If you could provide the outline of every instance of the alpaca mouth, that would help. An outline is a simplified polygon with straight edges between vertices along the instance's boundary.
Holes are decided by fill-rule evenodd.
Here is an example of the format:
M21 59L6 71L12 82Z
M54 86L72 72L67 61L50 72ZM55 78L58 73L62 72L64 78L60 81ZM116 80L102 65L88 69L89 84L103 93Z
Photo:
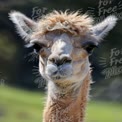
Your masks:
M68 78L72 75L73 71L72 69L72 65L65 65L58 67L57 67L54 65L48 65L46 68L46 72L45 72L48 77L53 80L60 80Z
M55 80L59 80L63 78L61 76L57 76L52 78Z
M57 74L53 76L52 77L53 80L59 80L64 78L64 76L62 76L62 75L58 73L59 74Z
M62 80L67 78L71 76L72 75L68 75L64 74L66 75L58 74L54 76L52 76L50 77L54 80Z

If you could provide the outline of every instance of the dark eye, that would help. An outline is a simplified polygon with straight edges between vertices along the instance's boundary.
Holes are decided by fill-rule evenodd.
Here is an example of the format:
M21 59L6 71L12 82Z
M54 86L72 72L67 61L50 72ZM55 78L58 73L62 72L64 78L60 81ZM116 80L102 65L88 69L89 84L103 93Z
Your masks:
M33 45L34 52L35 50L37 54L40 50L44 49L42 48L46 46L44 44L40 44L36 43Z
M30 48L34 50L34 52L38 53L39 51L43 49L43 47L47 47L43 44L37 43L30 43L25 45L26 48Z
M42 45L36 44L36 42L33 46L34 51L38 52L37 53L43 48Z
M92 42L88 41L90 42L84 42L82 45L83 48L90 54L91 54L94 48L98 46L97 45L95 42Z

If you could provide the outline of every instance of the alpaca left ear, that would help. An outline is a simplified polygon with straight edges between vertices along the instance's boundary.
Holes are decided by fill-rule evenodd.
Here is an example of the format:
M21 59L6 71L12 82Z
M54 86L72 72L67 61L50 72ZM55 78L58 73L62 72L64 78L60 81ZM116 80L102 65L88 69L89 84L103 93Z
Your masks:
M29 42L31 37L31 35L36 27L37 27L37 23L23 14L19 12L15 11L13 11L9 13L10 20L15 24L17 31L22 38L27 42Z
M98 40L102 40L107 34L111 29L114 29L112 28L116 25L117 19L118 18L113 15L112 15L110 16L109 16L104 20L102 22L95 25L91 28L93 33Z

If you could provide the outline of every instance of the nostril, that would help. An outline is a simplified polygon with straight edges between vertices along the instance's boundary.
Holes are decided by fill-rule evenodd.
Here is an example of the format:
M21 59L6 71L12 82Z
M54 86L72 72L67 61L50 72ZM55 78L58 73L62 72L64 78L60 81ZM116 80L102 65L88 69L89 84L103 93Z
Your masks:
M56 71L52 73L54 74L52 75L56 75L58 72L58 71Z
M62 64L69 63L71 63L72 60L68 57L64 57L62 60Z
M68 63L71 63L72 62L71 58L65 56L65 57L60 58L62 59L56 58L49 58L48 60L52 63L57 65L58 66Z
M49 61L53 63L57 62L56 61L55 58L50 58Z

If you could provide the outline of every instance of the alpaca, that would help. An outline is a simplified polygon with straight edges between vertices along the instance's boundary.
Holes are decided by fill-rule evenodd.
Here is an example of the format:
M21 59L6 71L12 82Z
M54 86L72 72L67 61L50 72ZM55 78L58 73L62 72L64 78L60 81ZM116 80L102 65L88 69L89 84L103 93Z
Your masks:
M82 14L79 12L72 12L64 11L66 12L58 11L54 11L44 16L39 20L37 22L32 20L19 12L13 11L9 13L10 18L16 26L17 30L21 37L25 40L27 47L33 47L36 52L38 53L39 57L39 71L43 78L44 78L49 82L47 83L48 89L47 100L43 116L43 122L85 122L85 113L86 107L89 96L90 83L92 82L91 74L91 70L89 60L89 56L92 52L94 48L98 46L101 41L110 30L115 26L117 19L114 15L108 17L100 23L93 25L93 18L86 14Z

